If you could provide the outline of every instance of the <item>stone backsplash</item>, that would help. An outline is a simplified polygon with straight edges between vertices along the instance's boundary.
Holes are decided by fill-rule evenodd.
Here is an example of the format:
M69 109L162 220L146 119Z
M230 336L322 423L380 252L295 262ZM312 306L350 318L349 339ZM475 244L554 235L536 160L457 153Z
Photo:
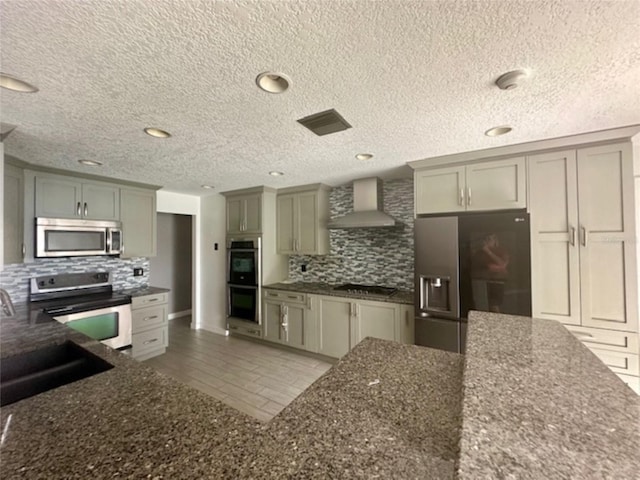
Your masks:
M136 288L148 285L149 279L149 259L144 257L125 259L107 256L93 256L91 257L73 257L37 259L32 263L5 265L3 270L0 274L0 287L7 290L14 302L20 302L26 300L29 294L29 279L33 277L66 273L77 273L93 271L112 271L114 289ZM143 267L143 276L133 277L133 267Z
M294 281L313 282L324 282L333 284L354 283L389 286L407 290L413 290L414 261L413 216L413 179L397 179L383 182L383 199L384 211L401 222L404 226L396 228L374 228L330 230L330 254L315 256L291 255L289 259L289 279ZM341 216L352 211L353 205L353 190L351 184L332 189L330 196L331 217ZM301 272L301 265L306 265L307 271Z

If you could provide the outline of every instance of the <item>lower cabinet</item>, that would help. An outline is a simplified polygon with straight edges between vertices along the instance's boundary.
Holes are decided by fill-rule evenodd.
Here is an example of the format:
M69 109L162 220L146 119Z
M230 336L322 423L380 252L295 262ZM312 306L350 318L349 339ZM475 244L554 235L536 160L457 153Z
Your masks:
M409 306L385 302L363 300L329 296L318 296L318 353L339 359L366 337L372 337L404 343L413 343L413 316Z
M314 307L314 295L303 293L270 290L266 289L264 293L263 320L264 339L313 352L317 352L316 329L316 317Z
M413 306L386 302L364 300L333 296L328 296L279 290L264 289L263 302L263 339L339 359L367 336L410 344L414 344L414 327Z
M132 298L132 357L138 360L144 360L165 353L168 342L168 293L160 293L158 294L149 295Z
M638 338L636 333L570 325L564 325L568 330L588 348L606 365L640 395L640 366Z

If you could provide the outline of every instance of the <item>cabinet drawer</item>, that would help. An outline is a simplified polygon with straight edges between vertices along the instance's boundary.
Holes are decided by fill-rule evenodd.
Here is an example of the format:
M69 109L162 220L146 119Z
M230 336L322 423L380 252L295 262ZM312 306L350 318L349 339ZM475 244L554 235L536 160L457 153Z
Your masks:
M634 354L638 354L638 335L635 333L609 330L594 328L582 327L565 325L568 330L586 346L604 350L609 350Z
M640 377L633 376L622 374L618 374L618 377L630 387L636 394L640 395Z
M245 335L250 336L257 338L262 338L262 330L258 327L253 328L251 327L247 327L239 325L229 324L228 328L232 333Z
M302 304L306 303L307 295L304 293L291 292L287 291L269 290L264 290L264 299L276 300L289 303L298 303Z
M158 304L160 305L134 310L132 310L132 332L135 333L166 324L167 316L167 304Z
M137 297L132 297L132 309L136 309L143 308L158 304L165 304L168 302L168 298L167 293L158 293L160 294L149 295Z
M132 335L132 353L133 357L139 356L151 351L161 348L166 348L168 345L168 326L163 326L158 328L135 334Z
M614 372L634 376L639 376L639 360L638 355L612 351L589 347L590 350L606 365Z

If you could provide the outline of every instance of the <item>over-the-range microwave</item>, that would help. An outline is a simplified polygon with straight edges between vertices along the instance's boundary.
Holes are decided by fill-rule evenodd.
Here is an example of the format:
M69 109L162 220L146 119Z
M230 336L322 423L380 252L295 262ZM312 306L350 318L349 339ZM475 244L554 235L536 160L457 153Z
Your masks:
M36 257L96 256L101 255L120 255L123 251L123 237L120 221L108 221L73 219L58 219L37 217L36 222Z

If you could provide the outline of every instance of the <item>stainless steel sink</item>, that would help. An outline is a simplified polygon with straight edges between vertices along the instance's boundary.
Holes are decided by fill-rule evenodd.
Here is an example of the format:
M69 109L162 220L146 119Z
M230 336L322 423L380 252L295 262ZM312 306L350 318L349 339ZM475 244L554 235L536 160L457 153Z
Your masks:
M33 351L5 358L0 361L0 406L4 406L18 401L108 370L114 366L72 342L68 341L62 344L49 346Z

